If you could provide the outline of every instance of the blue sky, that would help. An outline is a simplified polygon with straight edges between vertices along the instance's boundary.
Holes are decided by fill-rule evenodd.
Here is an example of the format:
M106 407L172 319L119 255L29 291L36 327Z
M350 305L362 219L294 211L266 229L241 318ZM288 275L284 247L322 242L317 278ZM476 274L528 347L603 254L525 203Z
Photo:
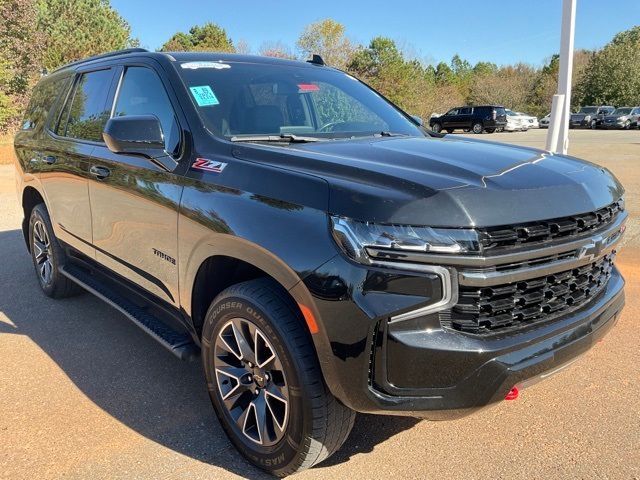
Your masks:
M394 39L404 48L427 62L448 61L456 52L473 63L482 60L503 64L519 61L539 65L559 49L561 5L563 0L487 0L395 1L361 0L271 1L241 0L223 2L199 0L110 0L112 4L131 25L134 34L146 48L157 49L176 31L187 31L192 25L211 21L223 26L234 41L245 40L256 53L263 42L281 42L293 46L304 26L319 19L330 17L344 24L349 38L365 45L373 36L384 35ZM579 0L576 27L576 48L597 48L608 42L615 33L640 24L640 0Z

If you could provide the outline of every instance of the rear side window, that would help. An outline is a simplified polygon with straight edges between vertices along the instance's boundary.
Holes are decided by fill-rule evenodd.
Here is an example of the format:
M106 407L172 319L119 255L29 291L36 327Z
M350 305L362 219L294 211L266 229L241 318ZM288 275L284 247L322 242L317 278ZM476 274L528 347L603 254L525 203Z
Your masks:
M60 122L55 132L59 135L84 140L102 142L102 132L105 124L109 117L109 111L106 105L113 72L108 69L83 74L77 82L73 94L69 98L62 114Z
M46 121L52 107L56 102L68 85L70 77L60 77L52 80L46 80L39 84L35 87L28 107L25 114L22 126L22 130L32 130L41 127Z
M467 115L472 113L472 108L468 107L465 107L460 109L460 114Z
M142 115L153 115L157 117L162 127L167 152L175 154L179 151L180 133L173 108L166 91L158 75L151 69L144 67L128 67L125 72L119 91L114 110L113 116Z

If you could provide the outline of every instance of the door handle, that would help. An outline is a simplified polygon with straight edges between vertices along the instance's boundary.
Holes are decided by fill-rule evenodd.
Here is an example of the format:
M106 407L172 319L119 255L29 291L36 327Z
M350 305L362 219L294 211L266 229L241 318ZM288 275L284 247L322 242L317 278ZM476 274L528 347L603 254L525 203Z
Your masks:
M110 171L108 168L94 165L90 169L90 174L94 176L98 179L101 180L105 179L110 176Z
M57 159L57 157L52 155L46 155L42 156L42 161L47 164L50 165L52 165L56 163Z

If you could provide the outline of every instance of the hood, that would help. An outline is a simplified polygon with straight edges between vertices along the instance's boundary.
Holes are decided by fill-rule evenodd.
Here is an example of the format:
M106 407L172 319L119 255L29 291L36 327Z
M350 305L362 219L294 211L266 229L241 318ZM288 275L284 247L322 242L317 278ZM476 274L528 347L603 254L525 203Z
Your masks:
M608 119L611 120L615 120L623 118L625 118L625 119L631 116L631 114L619 114L613 115L615 114L609 114L611 115L607 115L603 118L606 120Z
M592 211L615 201L623 194L623 188L611 174L604 168L566 156L552 155L539 150L471 139L394 137L343 141L333 141L291 145L287 147L260 145L241 147L251 150L251 154L236 150L237 155L255 159L258 152L261 161L326 179L330 187L328 212L365 221L446 227L493 226L547 219Z

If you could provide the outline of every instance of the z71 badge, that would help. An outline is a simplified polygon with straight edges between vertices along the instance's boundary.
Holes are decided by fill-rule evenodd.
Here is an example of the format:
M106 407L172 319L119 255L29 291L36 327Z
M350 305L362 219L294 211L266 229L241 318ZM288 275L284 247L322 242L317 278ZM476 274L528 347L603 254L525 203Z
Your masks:
M226 168L227 164L222 162L215 161L202 158L197 158L193 164L192 164L191 168L204 171L216 173L220 173Z

